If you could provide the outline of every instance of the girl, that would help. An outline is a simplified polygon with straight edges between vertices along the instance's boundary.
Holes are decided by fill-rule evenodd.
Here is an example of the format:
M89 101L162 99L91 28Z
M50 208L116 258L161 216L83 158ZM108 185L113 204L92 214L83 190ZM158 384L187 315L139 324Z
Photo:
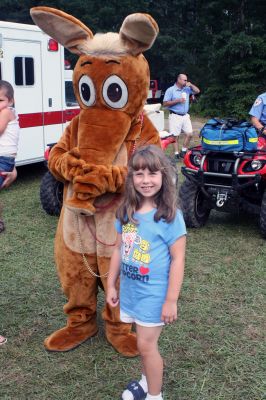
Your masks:
M116 228L118 233L115 248L111 259L107 285L107 302L114 308L120 301L120 317L123 322L131 323L135 321L138 347L141 356L142 376L140 382L132 381L122 395L123 400L163 399L161 394L163 371L163 361L158 350L158 341L163 325L173 323L177 318L177 302L183 278L186 238L186 230L182 214L177 208L175 177L175 171L161 149L153 145L149 145L138 149L130 159L123 202L117 212ZM116 282L120 272L120 297L118 294Z
M15 158L17 153L19 133L19 129L18 118L14 108L14 91L12 85L8 82L0 79L0 190L7 186L3 182L11 171L11 175L16 175L15 162ZM4 231L5 228L4 223L0 218L0 233Z

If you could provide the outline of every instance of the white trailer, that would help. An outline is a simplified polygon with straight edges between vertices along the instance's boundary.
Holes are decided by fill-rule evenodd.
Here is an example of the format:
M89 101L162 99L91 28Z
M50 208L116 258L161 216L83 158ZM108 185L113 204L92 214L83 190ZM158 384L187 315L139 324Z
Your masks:
M15 107L19 116L20 134L18 154L16 160L16 166L38 162L44 160L44 152L48 144L57 142L61 135L67 122L71 120L80 110L74 96L72 84L72 71L65 70L64 48L40 30L38 26L0 21L0 79L8 81L12 84L15 94Z

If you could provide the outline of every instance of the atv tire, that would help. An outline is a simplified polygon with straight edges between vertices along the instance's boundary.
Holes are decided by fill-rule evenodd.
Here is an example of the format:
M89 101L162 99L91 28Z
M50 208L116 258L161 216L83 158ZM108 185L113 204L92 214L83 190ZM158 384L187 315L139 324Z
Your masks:
M179 196L185 222L188 227L199 228L205 225L208 219L211 209L211 208L208 204L207 200L200 188L188 179L187 178L181 185L179 192Z
M45 174L42 179L40 189L40 198L41 204L46 213L52 216L59 216L61 211L63 199L63 184L55 179L52 174L48 170Z
M261 204L260 217L259 222L260 230L262 237L266 239L266 190L265 190L263 195Z

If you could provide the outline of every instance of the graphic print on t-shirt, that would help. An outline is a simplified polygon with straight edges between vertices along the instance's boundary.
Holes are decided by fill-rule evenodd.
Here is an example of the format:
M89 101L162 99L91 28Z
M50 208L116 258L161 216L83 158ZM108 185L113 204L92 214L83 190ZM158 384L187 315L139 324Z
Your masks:
M122 240L123 244L122 251L122 273L130 279L137 280L144 282L148 282L150 269L148 266L151 260L149 252L150 248L150 242L142 238L137 234L138 232L137 226L131 223L128 223L122 226ZM135 265L126 264L125 262L129 262L130 261L134 262Z

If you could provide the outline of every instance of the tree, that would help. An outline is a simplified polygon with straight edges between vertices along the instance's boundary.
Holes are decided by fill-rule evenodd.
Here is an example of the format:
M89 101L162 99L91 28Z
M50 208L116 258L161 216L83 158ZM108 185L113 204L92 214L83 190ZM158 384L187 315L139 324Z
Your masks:
M128 14L136 12L146 12L151 14L159 25L160 33L154 45L145 55L149 62L152 77L170 85L174 82L178 72L188 73L190 79L200 87L201 95L197 105L197 111L207 115L246 117L248 110L258 94L265 91L266 83L266 3L260 0L203 0L140 0L136 3L132 0L111 0L99 3L95 0L85 2L80 0L49 0L45 1L21 0L2 0L0 8L0 19L26 23L32 23L29 12L30 7L41 5L45 5L63 10L79 19L91 29L93 33L99 32L114 31L118 32L122 22Z

